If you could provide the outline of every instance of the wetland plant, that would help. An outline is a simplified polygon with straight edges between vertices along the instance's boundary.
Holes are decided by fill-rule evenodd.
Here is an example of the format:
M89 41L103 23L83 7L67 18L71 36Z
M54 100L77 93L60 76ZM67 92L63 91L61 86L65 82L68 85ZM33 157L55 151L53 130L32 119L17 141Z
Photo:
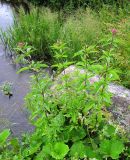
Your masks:
M8 81L5 82L0 86L1 90L4 94L5 95L9 96L10 99L13 95L12 88L12 83L10 82L6 82Z

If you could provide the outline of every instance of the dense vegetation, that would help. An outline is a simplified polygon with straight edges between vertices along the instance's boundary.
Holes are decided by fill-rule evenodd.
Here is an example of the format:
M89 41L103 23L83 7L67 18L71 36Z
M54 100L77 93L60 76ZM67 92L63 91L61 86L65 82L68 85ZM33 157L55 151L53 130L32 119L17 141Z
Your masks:
M130 33L129 6L120 9L118 2L118 8L109 1L111 5L104 5L101 1L91 1L91 7L84 9L80 7L75 11L68 10L68 2L62 5L67 7L67 12L59 11L52 11L48 8L39 8L31 6L30 14L25 14L21 8L19 15L15 17L14 25L5 33L2 32L4 45L9 47L12 52L13 62L25 64L18 72L29 70L33 71L31 91L25 98L25 103L30 113L30 120L35 129L32 134L23 136L21 142L16 138L7 139L10 135L10 130L4 130L0 135L0 150L1 152L0 159L5 160L51 160L55 159L68 160L77 160L82 159L86 160L119 159L129 160L130 156L130 142L127 134L122 127L116 124L107 109L111 104L111 95L108 91L108 84L115 81L123 84L130 88L130 54ZM75 65L76 71L67 75L63 70L71 65ZM61 2L66 1L46 1L49 5L62 8ZM51 76L44 73L44 68L48 68L48 65L55 70ZM93 83L89 80L95 75L99 75L101 80ZM71 1L74 7L82 5L80 1ZM91 8L92 6L96 6L97 2L101 7L98 11ZM80 68L84 69L84 73L80 73ZM84 0L83 4L90 3ZM125 4L125 1L119 1ZM120 5L123 7L122 3Z
M130 156L129 141L125 133L120 126L117 126L112 119L111 114L106 109L111 103L111 94L109 94L107 88L109 83L119 78L115 71L111 66L111 62L113 62L113 58L112 54L113 50L113 43L109 50L102 50L103 54L102 58L103 65L98 65L87 60L95 50L94 46L90 46L85 48L80 52L74 54L74 57L80 56L81 60L75 64L78 68L83 68L85 72L81 75L80 70L78 69L75 72L68 74L63 73L55 79L56 74L54 74L52 78L51 78L44 74L44 79L42 70L48 66L45 64L28 60L28 66L21 68L19 72L26 70L33 70L35 74L32 77L32 90L26 97L26 104L31 114L30 119L35 128L35 132L31 135L25 135L21 143L15 138L8 142L6 140L10 134L9 130L5 130L0 134L1 154L0 158L8 160L40 160L67 159L65 160L92 159L100 160L105 159L124 159L128 160ZM57 73L73 63L67 60L68 55L65 49L65 44L57 43L52 46L52 48L55 54L55 63L52 67L57 67ZM101 76L100 81L93 83L89 80L96 74ZM26 50L33 50L29 46Z
M121 6L119 7L127 7L125 6L129 3L128 0L29 0L29 1L34 3L37 4L43 4L50 7L57 9L72 8L70 9L78 8L82 6L83 7L87 7L87 6L97 9L103 6L103 4L112 5L112 6L116 5L117 7Z
M112 31L113 27L116 31L113 38L116 48L114 55L115 62L111 65L118 70L122 84L130 88L130 60L129 56L130 46L130 26L129 13L128 7L124 9L119 8L117 13L117 9L113 7L108 6L104 6L97 12L88 8L85 10L79 9L72 13L67 15L62 12L51 11L47 8L32 8L29 14L26 15L22 9L19 14L20 15L16 19L14 26L9 30L8 36L5 35L5 43L9 45L11 49L14 53L20 42L21 43L26 44L34 47L34 50L31 56L34 59L41 60L45 60L52 64L53 64L53 53L50 46L52 46L55 42L60 41L67 44L66 45L68 52L68 59L71 61L74 53L77 52L87 45L95 45L98 51L96 54L92 54L90 59L92 60L96 59L102 55L100 48L104 48L108 47L103 44L107 38L109 44L111 40ZM78 61L80 59L76 57L75 61ZM16 54L20 54L19 50ZM111 12L108 11L111 10Z

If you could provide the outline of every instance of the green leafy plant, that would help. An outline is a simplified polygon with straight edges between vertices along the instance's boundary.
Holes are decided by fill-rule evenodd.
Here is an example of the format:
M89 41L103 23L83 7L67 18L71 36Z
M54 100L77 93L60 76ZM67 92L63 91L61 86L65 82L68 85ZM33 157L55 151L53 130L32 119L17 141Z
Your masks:
M115 139L109 140L104 139L101 143L100 145L100 149L103 154L105 154L105 157L111 157L113 159L118 159L120 154L124 151L125 147L124 149L124 143L123 145L122 141L118 140L113 140Z
M81 9L77 10L77 11L72 17L72 15L65 17L63 13L52 12L50 9L46 8L36 8L32 7L31 11L30 9L30 14L27 14L22 10L19 11L19 17L15 17L15 21L13 26L6 31L6 33L1 31L2 39L6 47L7 45L13 53L23 53L17 50L16 50L19 46L17 45L21 44L20 45L24 44L23 50L24 49L26 49L26 46L30 46L35 48L31 54L33 59L41 60L46 60L48 61L53 60L53 57L50 46L54 44L56 41L60 40L67 44L70 53L72 54L76 51L80 50L84 44L91 44L96 41L100 37L102 33L100 21L98 20L98 16L94 15L92 11L89 8L85 11Z
M4 129L4 131L0 133L0 148L6 144L7 140L8 136L9 138L10 132L10 131L6 129L5 131Z
M20 64L25 65L29 63L30 63L31 59L32 61L32 57L33 53L37 50L32 46L28 45L28 44L23 42L19 42L16 48L14 48L15 54L17 55L14 55L14 63L16 63Z
M54 9L65 9L70 8L71 10L77 8L81 6L84 7L89 6L93 8L97 9L101 8L103 4L106 4L114 6L115 5L122 7L126 7L126 5L130 2L127 0L122 1L110 0L97 0L99 1L93 0L67 0L68 1L60 0L46 0L48 1L40 0L27 0L36 4L40 4L47 5L53 8Z
M15 149L17 145L19 146L16 141L10 144L14 149L10 151L7 149L2 151L2 157L7 159L10 155L15 158L22 159L33 159L37 160L48 159L89 159L93 158L100 159L107 159L105 158L118 159L124 157L128 160L129 154L128 147L127 145L129 142L125 136L121 132L121 131L110 119L109 112L104 108L111 104L111 96L108 92L107 87L109 82L117 79L117 75L110 65L113 59L113 55L110 48L109 52L104 50L101 59L104 65L98 64L89 60L89 56L95 51L96 53L95 46L87 46L79 52L74 54L74 58L78 56L80 57L81 61L77 63L77 71L66 75L64 71L57 80L55 83L53 79L47 76L43 76L40 71L42 64L38 64L34 62L28 64L28 68L24 68L22 71L26 69L31 69L37 72L32 78L32 90L26 97L26 104L30 112L31 112L30 119L35 128L33 135L26 136L22 143L22 146L16 150ZM65 50L65 44L60 42L53 45L53 50L55 52L55 60L56 64L52 67L57 67L58 73L61 72L72 63L66 61L67 56ZM100 80L93 83L89 80L96 74L100 75ZM84 69L84 73L82 75L79 71L80 66Z
M78 71L70 75L66 75L63 71L62 77L60 77L60 81L54 85L54 81L46 76L45 75L44 80L41 74L38 75L38 81L34 75L33 80L32 92L30 92L26 98L26 101L28 108L32 113L31 117L30 117L33 124L36 128L36 131L29 140L30 146L25 149L26 157L33 157L37 159L61 159L65 158L69 159L90 158L94 158L98 159L109 158L115 159L120 158L120 155L124 153L128 156L128 153L126 153L127 148L124 143L123 138L121 140L122 135L119 131L118 127L112 124L110 126L111 121L108 117L109 113L105 109L104 111L105 106L109 106L111 102L110 100L111 96L107 90L107 86L109 82L115 80L117 77L115 71L110 67L110 63L112 58L111 51L109 54L105 50L103 53L102 60L105 62L103 66L92 63L88 58L94 51L95 46L86 46L81 52L74 54L80 56L81 61L76 65L85 69L85 73L82 76ZM64 52L64 48L65 44L59 43L52 47L56 54L55 53L56 62L60 62L56 66L59 70L64 69L64 63L66 53ZM101 76L100 80L94 83L90 83L89 79L95 75L96 74ZM36 147L33 147L33 143L37 143ZM114 151L116 145L118 149Z
M94 53L89 57L91 61L98 59L102 56L102 51L102 50L106 50L107 45L109 47L112 41L112 37L111 30L116 27L117 32L113 39L114 39L114 44L116 44L116 49L114 52L114 56L115 62L110 64L115 68L119 70L118 74L120 78L120 82L125 86L129 88L130 84L129 80L130 78L129 65L130 67L129 56L129 36L130 32L129 27L129 5L126 7L118 7L121 6L125 6L128 1L126 0L126 2L122 1L116 3L111 1L108 2L104 1L103 2L99 1L87 2L84 4L92 7L84 9L79 7L75 12L71 10L69 14L65 14L64 11L57 12L53 10L52 12L49 8L39 7L31 7L30 14L26 14L22 9L19 12L19 16L15 16L14 24L6 33L1 30L1 38L6 48L8 47L12 53L15 58L21 58L21 62L26 63L22 60L24 56L22 51L18 50L20 43L25 45L22 49L25 53L27 48L25 47L31 48L31 59L41 61L45 61L49 63L54 64L55 59L51 47L56 41L61 41L66 44L67 50L67 57L68 61L72 61L74 53L82 49L82 46L89 45L95 45L101 52ZM85 2L78 1L72 1L70 5L74 6L79 4L81 5ZM50 2L45 4L53 4L54 6L63 2L61 1ZM98 12L92 9L95 4L100 9ZM101 43L100 39L105 39ZM78 55L75 60L79 60ZM65 6L68 5L69 1L68 1Z
M53 149L51 153L52 157L55 159L63 159L65 157L69 150L69 147L65 144L62 142L61 143L59 142L55 144Z
M8 82L4 82L3 85L0 86L1 90L4 94L9 96L10 98L13 94L12 89L12 83Z
M31 11L30 9L30 14L26 14L23 9L19 10L19 14L18 18L16 15L14 22L15 21L13 26L11 27L3 34L5 43L9 46L10 50L15 53L16 50L15 49L19 47L17 46L21 43L25 45L22 49L26 49L26 43L28 47L31 46L31 48L34 48L33 53L30 55L34 58L33 59L41 60L42 59L47 60L45 59L49 60L51 56L50 49L50 45L52 45L58 38L58 36L60 28L60 23L58 20L58 14L55 12L54 14L50 9L46 8L42 8L40 9L37 7L32 7Z
M2 150L0 159L2 159L39 160L47 159L51 160L56 159L56 160L61 159L75 160L82 159L123 159L121 158L129 159L130 155L129 148L129 140L119 127L115 125L107 109L111 104L111 95L108 91L108 84L112 81L114 81L119 78L115 71L111 66L114 59L113 54L114 50L112 45L106 47L106 50L102 50L102 55L99 59L100 63L98 65L96 60L91 61L89 57L98 50L96 46L86 46L80 51L74 54L74 61L69 62L67 58L68 55L66 51L66 44L59 42L61 43L55 43L52 47L55 60L54 69L56 66L58 75L56 73L53 78L43 74L40 69L47 66L40 63L30 62L27 67L23 68L20 72L29 69L37 73L32 76L32 85L30 93L25 97L26 105L30 113L30 120L36 130L30 135L25 135L21 143L16 143L19 141L14 140L7 145ZM67 74L64 69L75 63L75 71ZM96 74L100 77L98 81L92 82L91 80ZM78 62L74 62L77 55L81 61ZM84 69L81 75L80 69ZM9 151L8 147L12 148Z

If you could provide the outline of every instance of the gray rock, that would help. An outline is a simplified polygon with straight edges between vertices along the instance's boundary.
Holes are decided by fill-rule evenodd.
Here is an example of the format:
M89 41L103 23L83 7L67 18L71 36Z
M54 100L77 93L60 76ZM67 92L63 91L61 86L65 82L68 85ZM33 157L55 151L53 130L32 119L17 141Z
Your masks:
M113 114L117 122L121 125L125 127L125 129L129 131L130 133L130 90L129 90L126 88L125 87L114 84L109 84L109 92L113 94L112 101L113 102L111 108L110 106L110 110Z
M109 108L109 110L112 114L116 122L120 125L126 130L129 132L130 132L130 90L122 86L115 84L110 83L108 87L108 91L113 94L112 99L112 104ZM72 78L73 77L73 73L77 71L81 74L84 74L85 72L85 70L76 68L76 67L72 65L64 70L57 78L58 82L63 74L70 74ZM100 77L97 75L91 78L90 79L90 83L92 83L96 82L100 80Z

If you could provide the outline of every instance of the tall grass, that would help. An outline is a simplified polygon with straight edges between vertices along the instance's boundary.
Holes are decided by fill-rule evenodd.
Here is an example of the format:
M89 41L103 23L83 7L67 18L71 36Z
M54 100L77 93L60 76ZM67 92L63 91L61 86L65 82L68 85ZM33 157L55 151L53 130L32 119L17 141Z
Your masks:
M15 22L6 35L4 33L4 39L9 46L12 51L18 46L19 42L26 43L32 46L36 49L33 53L32 58L39 60L52 60L53 63L53 54L51 50L51 46L57 41L61 41L66 44L68 50L69 59L71 59L74 53L82 49L86 45L99 45L99 40L103 37L107 37L103 35L107 35L111 37L110 32L112 28L116 28L117 32L115 39L117 42L117 50L114 54L115 62L114 67L120 69L121 73L120 75L121 79L126 86L130 88L130 81L129 83L130 75L129 69L130 64L130 60L129 53L130 49L129 44L129 40L128 35L130 35L130 27L129 16L127 13L126 9L119 9L117 15L117 10L113 7L108 6L104 6L98 13L90 9L82 10L84 9L79 9L72 13L66 16L61 13L53 12L47 8L36 8L32 7L30 14L26 14L21 9L19 15L15 18ZM96 56L101 56L100 53L97 55L93 55L96 60Z
M62 41L67 43L67 45L71 51L69 52L73 53L79 51L83 46L92 44L97 42L99 38L102 34L102 27L100 22L98 16L94 16L93 12L89 9L85 10L87 11L81 10L79 10L74 14L69 17L68 17L60 31L60 38Z
M19 16L17 17L16 17L14 25L11 27L7 34L8 36L8 40L7 40L11 49L16 48L19 42L26 43L33 46L36 50L33 54L33 58L38 59L44 59L44 60L52 58L50 46L54 44L56 41L60 40L64 42L67 46L70 52L70 53L74 53L76 51L81 50L83 46L87 44L91 44L97 41L101 34L101 25L97 16L96 18L88 9L87 11L79 10L75 13L72 15L67 16L65 19L60 17L57 12L51 12L50 9L46 8L35 8L33 7L29 14L25 14L23 10L20 10Z
M32 45L36 50L33 54L33 58L40 59L45 59L49 57L50 57L50 46L57 40L59 33L60 27L60 23L58 20L58 15L55 11L55 13L52 13L49 9L45 8L41 10L40 10L37 8L33 8L30 13L31 14L25 14L23 10L20 10L19 16L16 18L13 26L8 32L7 34L9 35L9 44L12 49L16 47L18 47L17 46L19 42L26 43L29 45Z

